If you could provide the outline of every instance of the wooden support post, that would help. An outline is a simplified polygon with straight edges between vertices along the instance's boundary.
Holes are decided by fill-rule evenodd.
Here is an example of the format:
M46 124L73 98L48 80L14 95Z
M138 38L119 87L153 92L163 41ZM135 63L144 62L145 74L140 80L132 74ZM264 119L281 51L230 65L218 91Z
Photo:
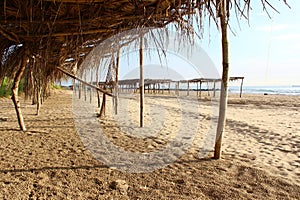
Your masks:
M144 127L144 73L143 58L143 54L144 38L143 33L140 37L140 47L139 51L140 61L140 79L139 83L140 97L140 127Z
M209 86L209 82L207 82L207 88L208 96L210 96Z
M80 81L78 84L78 98L81 99L82 87L82 85Z
M196 94L198 98L199 92L199 83L197 81L197 94Z
M242 93L243 83L244 78L243 77L241 82L240 89L240 99L242 97Z
M84 83L83 88L84 86L84 100L87 101L87 87ZM85 72L85 80L87 83L87 73L85 70L84 74Z
M26 56L24 56L21 61L19 65L19 69L16 73L15 75L13 84L12 89L12 96L11 98L14 104L18 120L19 125L21 130L24 131L26 131L26 129L23 116L21 111L19 98L18 97L18 93L19 85L20 81L25 69L27 64L29 60Z
M187 82L187 96L189 96L190 86L190 84L188 80Z
M213 97L217 96L216 95L216 81L214 81L213 90Z
M93 82L93 69L90 69L90 83L92 86ZM93 97L92 93L92 89L90 86L90 103L92 103L92 95Z
M221 0L220 10L221 12L220 18L222 37L222 60L223 66L222 77L221 92L220 96L219 113L218 123L217 127L216 140L215 145L214 158L217 159L221 158L222 146L222 141L224 133L225 126L226 120L226 115L228 96L229 68L229 44L227 34L228 18L227 18L229 10L227 10L228 6L230 6L225 3L229 3L229 2L225 0Z
M100 108L101 102L100 97L100 93L97 89L97 107Z
M41 101L41 85L40 81L38 81L37 86L36 92L37 100L36 115L40 115L39 114L41 103L42 99Z
M75 79L72 79L73 86L74 94L77 95L77 92L76 83Z
M105 116L106 104L106 95L107 94L103 93L102 106L101 104L100 115L99 113L100 118L103 116Z
M100 64L99 64L96 71L96 86L99 87L99 74ZM100 93L97 89L96 93L97 91L97 107L100 108L100 104L101 106L100 101Z
M118 49L116 61L116 73L115 82L116 80L115 87L115 113L117 116L118 112L118 102L119 84L118 77L120 61L120 49Z
M202 86L202 81L200 81L200 90L199 88L200 92L200 100L201 98Z
M181 92L179 90L180 86L180 82L178 80L177 85L177 96L181 95L179 93Z
M168 86L168 93L170 94L171 81L170 83L169 81Z

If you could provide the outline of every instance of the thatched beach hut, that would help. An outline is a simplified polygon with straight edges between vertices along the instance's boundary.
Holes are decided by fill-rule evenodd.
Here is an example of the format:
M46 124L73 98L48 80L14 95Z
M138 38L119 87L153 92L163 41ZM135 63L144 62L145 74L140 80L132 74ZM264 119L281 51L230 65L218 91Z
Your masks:
M222 29L223 56L223 73L222 77L223 83L220 108L220 117L217 136L217 149L220 149L222 134L224 129L227 98L227 89L229 61L228 54L227 27L231 11L236 12L237 16L248 17L251 1L247 0L240 1L224 0L132 0L29 0L3 0L0 5L0 50L1 54L0 79L0 85L6 76L11 81L12 89L12 97L16 110L21 130L26 130L18 98L18 88L20 80L24 77L25 83L24 91L27 96L34 96L38 106L38 110L43 97L47 95L49 84L61 79L64 73L70 75L76 72L84 59L92 49L105 40L123 31L139 28L152 27L167 27L172 23L178 31L192 39L194 35L201 35L203 28L203 20L210 20ZM263 9L274 8L267 0L262 0ZM216 157L221 155L219 150ZM133 40L139 38L138 34Z

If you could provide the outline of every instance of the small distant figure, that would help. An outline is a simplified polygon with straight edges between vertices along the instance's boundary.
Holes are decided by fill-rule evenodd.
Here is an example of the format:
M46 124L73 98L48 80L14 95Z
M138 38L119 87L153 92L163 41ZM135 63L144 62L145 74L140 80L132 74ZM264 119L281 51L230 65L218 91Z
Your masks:
M268 93L264 93L264 95L268 95Z

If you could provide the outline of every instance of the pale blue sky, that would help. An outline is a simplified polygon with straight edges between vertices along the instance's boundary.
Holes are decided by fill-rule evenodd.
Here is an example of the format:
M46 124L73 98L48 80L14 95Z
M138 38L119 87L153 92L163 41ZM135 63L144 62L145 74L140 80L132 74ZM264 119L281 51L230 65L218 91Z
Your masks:
M272 18L269 18L263 10L260 1L252 1L252 9L249 22L244 19L240 20L240 27L234 14L231 15L231 27L234 34L230 31L230 76L245 76L245 85L300 85L300 11L300 4L297 0L289 2L291 9L281 1L275 1L274 5L280 13L276 13L270 7L269 12ZM211 26L205 26L204 38L198 43L211 60L220 75L222 68L221 41L221 35L213 23ZM202 64L197 63L199 71L195 70L195 66L190 65L193 61L186 61L184 57L173 56L172 53L168 55L168 61L162 63L180 74L186 79L204 77L202 72L212 78L210 74L205 72L208 65L211 70L211 65L208 60ZM134 50L133 51L128 62L128 56L122 55L120 71L120 78L133 69L139 67L139 59L138 52ZM149 55L145 55L144 65L160 64L160 60L153 52L150 60ZM200 56L202 63L204 58Z
M250 20L249 24L243 19L240 23L241 28L237 25L234 14L231 16L232 28L236 35L230 34L230 76L245 76L245 85L285 85L300 84L300 1L289 1L290 9L281 1L275 1L275 5L280 14L274 12L270 9L271 20L263 11L259 1L252 1L252 5L253 9L250 15ZM205 49L214 62L219 71L221 72L221 52L220 33L215 28L211 26L210 31L205 31L204 39L201 43L202 48Z

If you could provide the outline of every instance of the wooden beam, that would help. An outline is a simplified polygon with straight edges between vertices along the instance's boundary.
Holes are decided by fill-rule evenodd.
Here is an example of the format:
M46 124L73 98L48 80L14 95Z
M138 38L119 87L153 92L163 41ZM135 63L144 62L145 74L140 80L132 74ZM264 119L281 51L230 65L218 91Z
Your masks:
M109 93L106 91L98 87L88 83L85 81L79 78L63 69L59 67L57 67L55 68L62 72L68 76L70 76L70 77L79 81L84 84L89 86L109 96L114 97L114 95L113 95L110 93Z

